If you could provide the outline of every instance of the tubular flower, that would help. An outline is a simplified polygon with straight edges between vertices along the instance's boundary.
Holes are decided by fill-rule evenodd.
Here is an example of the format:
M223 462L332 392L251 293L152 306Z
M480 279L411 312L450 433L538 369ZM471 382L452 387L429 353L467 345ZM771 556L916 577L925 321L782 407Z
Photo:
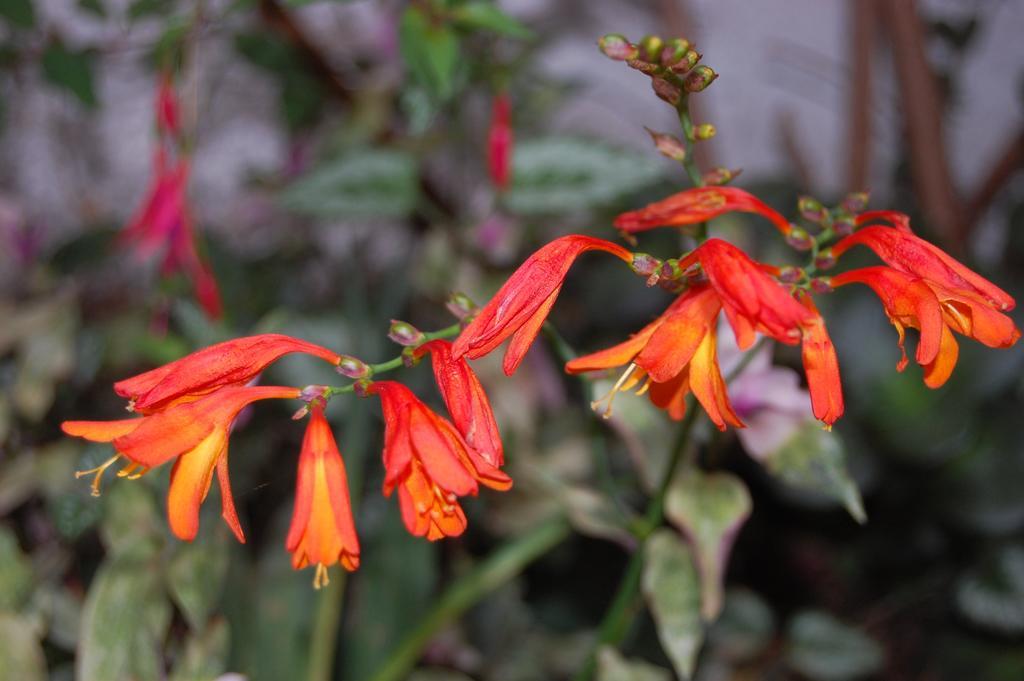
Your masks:
M436 382L454 425L462 435L467 445L473 449L491 466L500 467L504 462L501 439L489 400L477 376L464 358L455 358L452 353L452 343L439 339L420 345L415 354L419 357L429 352L432 358L432 366Z
M117 394L131 401L132 410L145 414L159 411L180 400L189 400L227 386L245 385L269 365L284 355L299 352L314 356L336 365L342 360L339 355L323 347L281 334L262 334L239 338L209 346L175 361L152 370L115 383L114 388Z
M834 256L838 257L855 245L867 246L893 269L921 278L951 291L968 293L979 296L996 310L1011 311L1015 305L1014 299L1007 293L954 259L937 247L907 231L883 226L867 226L841 240L831 249Z
M346 570L353 571L358 568L360 551L351 510L346 473L342 457L320 405L313 404L300 455L296 491L296 500L290 528L286 540L286 549L292 553L292 564L295 569L301 569L310 565L316 565L315 589L328 584L327 567L340 562Z
M511 102L507 93L503 92L495 96L493 103L493 110L491 123L488 136L488 166L492 182L500 190L506 189L511 178L511 162L513 142L513 133L510 120L511 116Z
M118 473L119 477L138 478L151 468L175 459L167 500L168 519L173 533L183 540L192 541L198 532L200 505L208 494L215 469L221 490L223 518L241 543L245 540L234 506L228 476L227 447L231 424L241 409L256 400L300 397L300 389L287 387L226 387L192 401L178 402L159 412L138 418L106 422L68 421L61 424L65 434L96 442L112 442L117 454L97 468L79 474L94 474L93 494L98 496L101 474L123 457L128 464Z
M458 536L466 529L466 518L458 502L459 496L476 495L479 483L498 490L508 490L512 483L510 478L487 462L469 446L451 423L431 410L405 386L393 381L380 381L370 385L365 392L380 396L385 425L385 438L383 455L385 470L384 493L387 497L397 488L403 520L410 533L433 541L446 536Z
M720 239L710 239L679 261L679 267L684 270L697 263L701 265L712 287L720 299L728 320L733 329L740 349L747 349L754 343L756 331L788 344L795 344L800 340L802 326L813 318L813 314L796 300L740 249Z
M891 224L893 228L912 235L909 216L902 212L890 210L875 210L858 213L855 219L855 225L859 227L864 226L876 220L883 220Z
M625 232L634 233L662 226L683 226L703 222L728 212L745 212L758 214L772 222L783 235L788 235L793 227L786 218L750 193L734 187L699 187L680 192L660 201L650 204L643 208L621 214L614 221L615 228Z
M487 355L511 335L512 340L504 356L503 368L506 375L512 375L522 360L548 315L559 293L567 272L577 257L588 251L598 250L610 253L632 265L632 253L612 242L582 235L568 235L550 242L531 255L511 276L496 294L480 311L454 342L452 353L455 358L465 356L474 359Z
M804 305L814 316L804 324L802 343L802 359L807 379L814 416L829 428L841 417L844 411L844 401L837 355L823 320L809 295L803 294L801 299Z
M897 329L901 351L903 350L905 327L917 328L921 332L915 359L925 368L924 382L930 387L936 388L944 384L951 374L958 357L958 345L953 335L953 331L972 338L989 347L1008 348L1015 344L1021 334L1010 318L992 308L989 300L969 290L953 291L931 281L887 267L875 266L847 272L832 278L832 285L837 287L851 283L861 283L870 286L881 300L890 320ZM908 362L904 353L896 368L902 372Z
M628 390L639 384L638 394L647 392L652 403L666 410L671 418L678 420L684 417L686 395L692 392L719 429L725 430L726 426L744 427L730 404L717 359L716 340L716 321L722 305L714 288L704 285L692 288L682 295L657 319L625 342L611 348L574 359L565 365L568 373L578 373L629 365L607 398L606 415L610 413L611 404L616 392Z

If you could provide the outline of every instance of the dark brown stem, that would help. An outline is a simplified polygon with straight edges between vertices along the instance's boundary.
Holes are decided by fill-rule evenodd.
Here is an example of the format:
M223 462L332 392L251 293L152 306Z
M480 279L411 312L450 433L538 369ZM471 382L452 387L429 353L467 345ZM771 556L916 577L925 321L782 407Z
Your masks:
M847 143L849 164L847 170L847 187L851 190L863 190L868 188L871 154L871 68L876 19L874 2L867 0L847 0L852 24L850 51L849 125Z

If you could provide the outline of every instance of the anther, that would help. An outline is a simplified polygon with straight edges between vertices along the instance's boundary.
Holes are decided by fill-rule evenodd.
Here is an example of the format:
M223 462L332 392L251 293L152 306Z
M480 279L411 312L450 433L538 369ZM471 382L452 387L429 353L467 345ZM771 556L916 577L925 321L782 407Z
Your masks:
M610 391L603 397L597 400L591 402L591 407L595 412L600 414L602 418L606 419L611 418L613 402L616 395L631 376L636 368L635 364L631 363L619 378ZM599 406L606 401L606 407L602 410Z
M78 479L87 475L95 475L91 485L91 495L95 497L100 497L100 486L103 473L121 457L120 453L115 455L95 468L81 471L75 471L75 478Z

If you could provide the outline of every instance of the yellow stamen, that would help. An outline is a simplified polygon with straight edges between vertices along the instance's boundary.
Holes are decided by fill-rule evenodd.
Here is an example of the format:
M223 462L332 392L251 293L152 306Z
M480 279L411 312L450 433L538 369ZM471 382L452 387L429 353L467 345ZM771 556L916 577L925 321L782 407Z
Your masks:
M115 455L95 468L81 471L76 471L74 476L78 479L84 476L94 474L94 478L91 484L91 495L95 497L100 497L100 485L102 477L107 468L113 465L121 457L120 453Z
M599 399L591 402L591 408L603 418L607 419L611 417L614 398L619 391L632 386L632 383L628 386L624 387L636 368L635 364L631 363L606 395ZM604 409L601 408L602 403L606 403Z
M149 468L135 462L131 462L117 473L117 477L121 478L125 478L129 480L135 480L140 478L148 472Z
M328 568L322 563L317 563L313 583L314 589L318 590L328 585L329 585L329 577Z

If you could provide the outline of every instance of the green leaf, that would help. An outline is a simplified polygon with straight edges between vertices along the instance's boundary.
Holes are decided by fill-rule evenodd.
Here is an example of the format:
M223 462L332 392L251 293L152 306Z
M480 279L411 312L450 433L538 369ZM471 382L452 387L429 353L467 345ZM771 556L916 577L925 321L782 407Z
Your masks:
M665 516L687 536L696 554L701 584L702 617L708 621L714 620L721 611L724 591L723 580L731 548L740 529L750 514L752 507L750 495L744 482L730 473L705 473L695 468L686 468L674 477L666 496Z
M143 482L112 478L109 471L103 489L103 518L100 528L100 533L110 554L119 557L148 558L158 551L164 540L164 522L157 508L153 493Z
M172 4L164 0L135 0L129 7L127 12L129 19L133 21L151 16L164 15L170 11Z
M709 641L717 653L730 660L740 663L748 661L765 651L773 639L776 625L774 616L770 608L757 594L745 589L727 591L722 613L709 632Z
M22 552L18 544L17 539L13 532L5 526L0 526L0 611L15 611L26 601L31 592L33 584L33 571L30 561Z
M814 611L799 613L791 621L787 630L788 646L785 658L790 666L804 676L814 681L852 681L874 674L881 669L884 659L883 650L876 642L858 630L843 623L826 613Z
M457 35L448 24L432 20L419 6L411 5L406 8L401 17L399 27L400 52L414 82L425 88L435 100L446 101L454 95L456 72L460 64L460 55Z
M82 10L100 17L106 17L107 13L101 1L102 0L78 0L78 7Z
M225 620L219 620L213 623L200 634L191 633L186 640L184 651L175 663L170 676L170 681L212 681L220 677L227 669L228 654L230 641L230 632L228 624Z
M634 513L627 515L628 511L617 507L606 494L600 494L589 488L577 485L560 485L554 491L565 507L567 517L574 528L583 535L616 541L628 546L635 539L629 528L632 521L637 519Z
M281 197L283 205L290 210L316 217L337 218L405 217L414 209L418 198L417 170L415 161L411 155L397 151L364 149L349 151L342 157L323 164L285 189Z
M640 660L630 660L623 657L613 648L608 646L603 646L598 652L596 681L671 681L671 676L668 671Z
M44 654L36 632L32 626L24 619L8 613L0 612L0 679L8 679L20 681L46 681L47 671Z
M86 51L71 51L59 42L51 42L42 55L42 66L44 75L49 82L68 91L74 95L84 104L90 108L95 108L98 103L95 92L93 80L93 63L92 54Z
M9 23L20 28L31 29L35 24L35 15L34 6L32 0L0 0L0 18L5 19Z
M682 679L692 678L698 653L703 640L703 628L700 611L701 607L700 584L691 549L671 530L661 529L649 537L645 544L644 566L642 578L642 588L655 623L660 641L676 671Z
M1019 546L1010 546L1002 549L994 558L984 561L959 580L955 592L955 600L958 609L968 620L982 628L1007 636L1020 636L1024 631L1024 549Z
M547 215L594 209L644 187L659 178L663 171L645 155L619 149L591 140L569 137L550 137L541 139L529 140L518 143L513 153L513 184L505 200L510 210L521 215Z
M815 493L842 503L853 518L860 523L866 522L866 516L859 490L847 472L845 450L841 440L836 434L822 429L816 422L808 421L793 437L776 452L768 456L762 462L769 472L785 483L801 490Z
M80 646L76 663L76 681L155 681L163 677L162 645L170 622L171 608L162 590L159 563L151 561L116 560L104 563L90 585L83 610Z
M460 28L485 30L520 39L529 39L533 37L533 33L525 26L503 12L494 3L483 0L479 0L459 6L453 12L453 17L456 23Z
M201 533L194 542L177 544L175 554L168 565L167 578L168 590L194 632L203 632L209 618L220 598L228 566L228 551L227 532L221 527L217 531Z

